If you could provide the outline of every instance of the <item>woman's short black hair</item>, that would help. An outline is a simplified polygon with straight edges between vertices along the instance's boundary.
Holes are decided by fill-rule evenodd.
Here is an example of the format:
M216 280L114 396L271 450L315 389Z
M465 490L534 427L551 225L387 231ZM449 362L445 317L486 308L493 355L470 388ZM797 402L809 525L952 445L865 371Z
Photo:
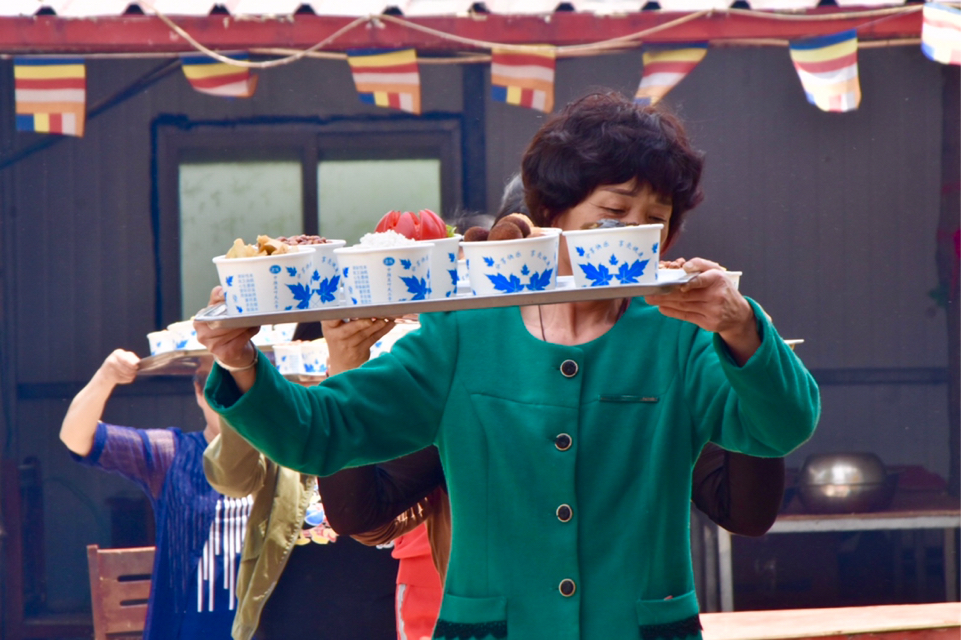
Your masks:
M532 219L538 226L552 226L557 217L582 202L599 186L625 183L634 180L640 185L648 185L659 195L670 197L673 207L668 233L668 245L680 229L685 214L703 199L700 182L703 166L703 154L693 149L679 119L659 106L640 106L617 92L591 94L570 103L558 114L550 119L534 136L523 156L522 173L526 202Z

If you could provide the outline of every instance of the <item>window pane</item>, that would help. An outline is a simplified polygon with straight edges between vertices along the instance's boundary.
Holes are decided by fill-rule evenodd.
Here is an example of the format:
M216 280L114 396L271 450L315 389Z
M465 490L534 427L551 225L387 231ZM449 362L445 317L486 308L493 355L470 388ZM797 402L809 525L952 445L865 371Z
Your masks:
M253 244L259 234L275 236L303 233L302 170L298 161L247 162L182 163L179 168L180 225L182 317L189 318L206 305L211 288L219 284L212 258L225 253L237 237Z
M405 159L399 160L321 161L318 168L319 210L319 228L321 235L334 239L345 239L350 244L356 243L362 235L372 231L383 214L392 209L416 211L426 208L441 213L440 161L436 159Z

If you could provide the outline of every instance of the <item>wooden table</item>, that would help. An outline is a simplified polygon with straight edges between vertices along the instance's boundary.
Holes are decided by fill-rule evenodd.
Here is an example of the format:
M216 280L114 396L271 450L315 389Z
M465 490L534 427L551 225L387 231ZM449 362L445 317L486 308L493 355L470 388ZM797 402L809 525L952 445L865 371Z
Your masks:
M785 533L884 530L943 529L944 555L944 573L946 600L958 601L957 582L957 561L954 542L957 528L961 527L961 505L958 500L941 492L925 491L898 491L890 507L884 511L849 514L816 514L804 513L798 500L794 500L787 511L778 516L768 535ZM716 537L718 564L718 576L721 612L734 611L732 553L731 534L722 528L717 528Z
M961 603L947 603L808 609L711 613L701 614L704 640L869 640L956 640L961 637Z

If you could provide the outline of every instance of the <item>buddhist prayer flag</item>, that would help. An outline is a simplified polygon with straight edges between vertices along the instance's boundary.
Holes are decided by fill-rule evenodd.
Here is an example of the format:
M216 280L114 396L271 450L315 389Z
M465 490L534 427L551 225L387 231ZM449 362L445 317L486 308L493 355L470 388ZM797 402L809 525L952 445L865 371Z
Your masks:
M538 110L547 113L553 110L554 94L554 82L556 62L556 49L550 46L529 47L525 51L493 49L491 69L492 100Z
M222 97L230 97L249 98L254 94L257 84L258 77L252 74L249 68L229 64L204 55L198 56L182 56L181 60L184 73L191 86L199 92ZM235 60L244 61L250 59L247 53L225 56Z
M640 84L635 96L635 102L639 104L653 104L662 98L677 84L692 71L707 54L707 43L699 43L667 48L661 47L645 51L642 56L643 64L643 70Z
M14 57L16 130L20 131L30 131L68 135L82 137L84 132L86 95L85 64L81 58L34 58Z
M416 49L404 49L402 50L356 50L348 51L348 60L353 76L356 89L362 102L382 107L388 107L415 114L421 114L420 80Z
M931 60L945 64L961 65L961 9L935 3L926 3L923 8L923 17L921 37L922 52Z
M843 32L790 43L790 54L809 102L824 111L833 112L845 112L857 109L861 98L858 74L857 54L858 46L857 35L855 29Z

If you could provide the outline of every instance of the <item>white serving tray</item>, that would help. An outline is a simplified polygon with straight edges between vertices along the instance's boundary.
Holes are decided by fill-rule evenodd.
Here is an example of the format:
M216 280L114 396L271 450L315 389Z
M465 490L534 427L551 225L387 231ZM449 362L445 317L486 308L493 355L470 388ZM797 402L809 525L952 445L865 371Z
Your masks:
M450 298L395 303L364 305L353 305L345 304L317 309L228 315L226 305L220 304L205 308L195 316L195 320L210 323L217 328L249 327L290 322L308 322L334 319L380 317L385 318L419 313L547 304L642 296L670 291L695 277L679 269L659 269L657 284L622 285L587 288L575 288L572 276L558 276L555 290L479 296L472 295L469 290L461 290Z

